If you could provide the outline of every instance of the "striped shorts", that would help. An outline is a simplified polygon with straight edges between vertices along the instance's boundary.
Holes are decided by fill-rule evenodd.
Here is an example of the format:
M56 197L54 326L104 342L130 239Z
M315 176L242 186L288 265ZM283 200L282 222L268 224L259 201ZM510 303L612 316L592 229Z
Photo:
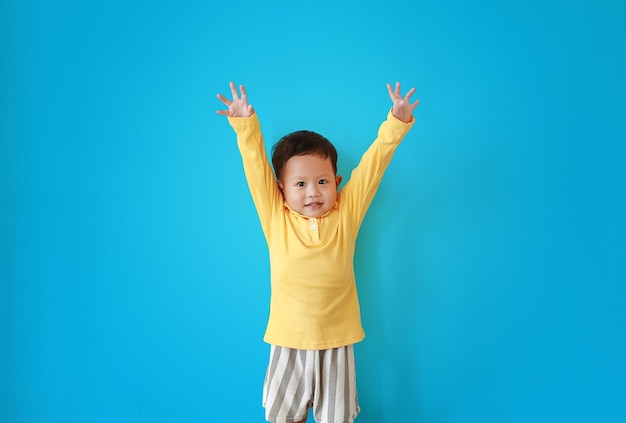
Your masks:
M352 423L360 411L357 398L355 365L353 345L325 350L299 350L271 345L270 360L265 379L263 394L263 404L267 421L275 423L289 423L298 422L305 419L311 406L317 423Z

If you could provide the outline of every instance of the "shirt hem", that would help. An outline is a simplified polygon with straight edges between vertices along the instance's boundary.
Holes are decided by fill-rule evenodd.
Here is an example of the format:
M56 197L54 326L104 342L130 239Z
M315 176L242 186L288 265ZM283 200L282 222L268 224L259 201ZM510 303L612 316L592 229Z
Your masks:
M324 350L342 347L355 344L361 342L366 336L362 336L360 337L350 338L334 342L328 342L316 344L305 344L299 343L281 342L277 340L273 340L269 338L264 338L264 342L270 345L279 346L285 348L295 349L300 350L314 350L312 351Z

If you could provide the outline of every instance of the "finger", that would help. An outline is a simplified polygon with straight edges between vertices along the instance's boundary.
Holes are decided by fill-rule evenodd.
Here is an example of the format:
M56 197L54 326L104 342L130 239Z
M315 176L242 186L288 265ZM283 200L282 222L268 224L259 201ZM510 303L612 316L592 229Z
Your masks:
M388 92L389 95L392 100L393 100L394 96L394 93L391 84L387 83L386 85Z
M413 102L415 103L409 105L411 109L411 113L412 113L414 109L415 110L420 103L420 100L416 100L416 102Z
M242 100L247 101L247 94L245 88L243 84L240 85L241 99L244 99Z
M405 96L404 98L408 103L410 98L414 93L416 91L414 87L413 86Z
M234 82L230 82L229 84L231 91L233 100L239 99L239 96L236 88Z
M217 97L221 102L227 106L231 106L229 105L233 102L226 98L222 95L218 93L217 96Z
M227 116L228 116L228 112L230 111L226 110L216 110L216 113L220 115Z
M395 89L395 94L400 97L401 97L401 93L400 82L396 82Z

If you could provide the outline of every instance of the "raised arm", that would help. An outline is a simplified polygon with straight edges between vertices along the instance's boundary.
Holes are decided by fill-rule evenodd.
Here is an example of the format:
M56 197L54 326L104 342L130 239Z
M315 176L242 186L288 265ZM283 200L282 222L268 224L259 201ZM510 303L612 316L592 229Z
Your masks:
M244 85L240 85L241 97L238 93L234 83L230 82L229 84L232 96L232 100L228 99L221 94L217 93L217 98L228 108L224 110L216 110L217 114L230 117L249 117L254 114L254 110L251 104L248 104L247 95Z
M412 105L409 100L416 90L413 86L403 98L401 94L400 83L396 81L395 90L393 90L391 84L387 84L388 93L390 98L393 103L392 114L398 119L406 123L410 122L414 110L419 104L419 100L415 101Z
M248 184L261 224L265 237L269 240L269 229L274 211L283 207L283 200L272 170L266 151L258 117L253 108L248 102L246 90L243 85L238 86L241 94L238 94L235 84L230 82L230 88L232 95L232 100L226 98L218 93L217 98L228 108L223 110L217 110L217 114L227 117L229 123L237 135L237 145L241 154L243 167Z

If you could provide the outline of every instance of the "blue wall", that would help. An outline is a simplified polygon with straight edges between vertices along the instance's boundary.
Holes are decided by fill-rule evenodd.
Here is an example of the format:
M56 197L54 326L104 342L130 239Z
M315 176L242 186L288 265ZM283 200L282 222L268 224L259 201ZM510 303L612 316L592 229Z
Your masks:
M356 348L362 423L386 421L446 423L467 422L626 422L626 311L626 117L626 8L619 1L502 1L326 2L260 2L38 1L3 1L0 11L2 45L0 177L0 422L185 422L262 421L261 392L268 350L262 340L269 298L267 252L244 178L232 131L216 110L216 92L227 93L228 81L245 82L270 144L289 131L306 128L326 134L339 148L340 170L346 177L373 138L390 105L384 83L400 80L422 100L413 130L400 147L361 231L356 267L367 339Z

